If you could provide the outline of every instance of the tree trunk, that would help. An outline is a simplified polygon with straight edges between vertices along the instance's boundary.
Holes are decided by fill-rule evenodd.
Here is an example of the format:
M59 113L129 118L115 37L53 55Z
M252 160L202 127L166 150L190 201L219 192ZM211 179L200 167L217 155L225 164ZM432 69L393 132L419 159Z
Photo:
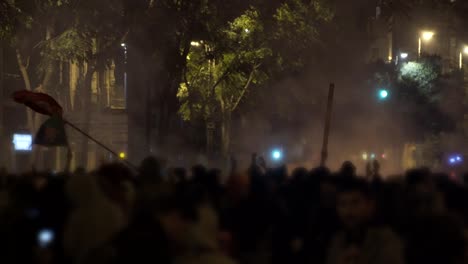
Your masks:
M30 91L32 90L30 78L27 70L29 62L29 58L28 57L28 62L25 64L22 57L21 53L18 48L17 50L16 48L16 55L18 66L22 76L26 90ZM33 114L32 110L28 109L26 110L27 114L27 125L30 132L33 133L34 131L34 123Z
M98 85L97 89L98 93L98 103L101 108L103 108L107 106L108 104L107 99L106 78L106 68L103 66L101 66L98 71Z
M92 109L91 101L92 89L92 81L93 75L95 71L95 66L92 61L88 66L86 74L84 80L82 92L83 98L83 105L82 103L83 108L81 109L83 116L83 131L89 134L90 128ZM87 167L88 155L88 148L89 150L88 142L88 138L82 135L81 138L81 150L79 162L79 165L85 168Z
M231 133L231 128L232 114L229 108L224 104L222 104L222 116L221 137L221 144L223 157L229 157L230 153Z
M56 61L46 56L44 59L46 62L46 66L42 83L43 90L50 94L52 92L52 79L54 71L54 68ZM46 28L46 34L45 38L47 42L49 40L51 39L54 32L54 30L52 26L48 25Z
M71 97L70 76L70 66L69 62L62 62L61 72L62 76L61 81L61 87L63 87L63 91L61 94L61 100L65 111L71 111L72 109Z

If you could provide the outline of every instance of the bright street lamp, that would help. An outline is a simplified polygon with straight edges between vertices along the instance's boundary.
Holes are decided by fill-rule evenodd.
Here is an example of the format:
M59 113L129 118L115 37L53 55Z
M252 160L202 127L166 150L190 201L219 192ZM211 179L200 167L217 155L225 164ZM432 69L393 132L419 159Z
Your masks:
M433 37L435 33L431 31L423 31L421 37L422 35L423 40L428 41L430 41Z
M400 56L402 59L406 59L408 57L408 53L404 53L404 52L400 54Z
M433 31L422 31L418 39L418 57L422 56L421 55L422 49L422 42L423 40L427 42L428 42L433 39L433 38L435 34Z
M201 46L201 43L196 41L192 41L191 44L191 46L197 47Z

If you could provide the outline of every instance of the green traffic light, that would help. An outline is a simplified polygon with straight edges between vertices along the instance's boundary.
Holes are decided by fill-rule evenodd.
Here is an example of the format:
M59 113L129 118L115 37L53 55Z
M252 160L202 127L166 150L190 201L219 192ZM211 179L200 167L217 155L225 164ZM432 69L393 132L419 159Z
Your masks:
M384 89L380 89L378 95L379 95L379 99L384 100L388 98L389 94L390 93L386 90Z

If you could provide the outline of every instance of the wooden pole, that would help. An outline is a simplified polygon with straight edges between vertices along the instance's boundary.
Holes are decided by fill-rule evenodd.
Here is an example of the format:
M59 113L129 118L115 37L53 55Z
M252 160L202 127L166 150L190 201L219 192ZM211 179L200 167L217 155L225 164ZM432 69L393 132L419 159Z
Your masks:
M320 165L325 167L328 156L328 143L330 128L332 109L333 107L334 89L335 88L334 83L330 83L328 94L327 108L326 112L324 128L323 141L322 145L321 160Z
M119 155L108 147L106 146L102 143L73 124L66 120L63 120L65 124L69 125L71 127L86 137L100 146L116 157L120 159ZM127 160L126 159L122 159L123 162L131 168L137 171L139 171L138 170L137 166L136 166Z

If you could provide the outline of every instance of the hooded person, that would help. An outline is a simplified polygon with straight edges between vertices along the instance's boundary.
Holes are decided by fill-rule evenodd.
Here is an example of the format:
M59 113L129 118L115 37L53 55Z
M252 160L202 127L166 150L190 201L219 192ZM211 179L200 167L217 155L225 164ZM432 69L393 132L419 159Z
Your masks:
M126 220L124 212L120 206L109 198L102 190L98 180L98 176L94 174L84 174L71 177L66 187L66 191L75 208L71 213L65 226L64 237L64 246L65 254L70 258L74 260L74 263L81 263L93 251L107 243L116 234L126 226Z

